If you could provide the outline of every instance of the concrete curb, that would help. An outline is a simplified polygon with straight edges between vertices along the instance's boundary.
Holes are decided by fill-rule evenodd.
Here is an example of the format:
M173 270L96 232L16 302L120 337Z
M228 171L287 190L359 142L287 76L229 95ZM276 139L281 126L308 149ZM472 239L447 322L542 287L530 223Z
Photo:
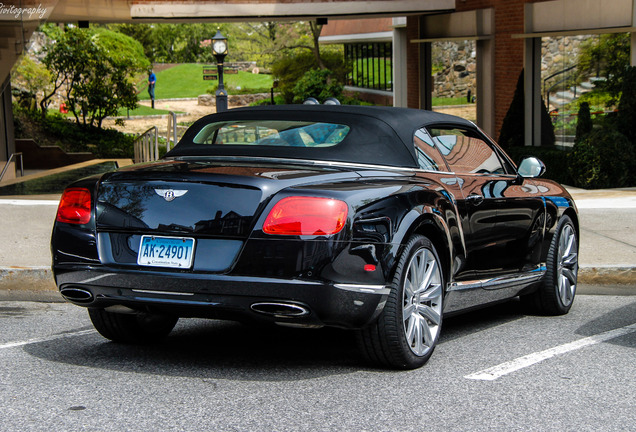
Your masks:
M0 267L0 290L21 291L33 291L56 292L57 288L53 276L51 268L47 266L29 267ZM621 286L621 290L625 294L636 295L636 267L622 266L584 266L579 269L578 280L579 284L598 285L606 285Z
M578 282L586 284L606 285L623 284L636 284L636 267L622 266L618 266L581 266L578 273Z
M23 291L48 291L55 292L57 290L52 271L50 267L0 267L0 290Z

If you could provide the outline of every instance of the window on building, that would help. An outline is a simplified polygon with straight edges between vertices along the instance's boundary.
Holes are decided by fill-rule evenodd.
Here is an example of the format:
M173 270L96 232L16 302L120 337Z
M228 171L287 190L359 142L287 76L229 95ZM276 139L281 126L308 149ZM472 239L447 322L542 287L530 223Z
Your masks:
M345 60L350 66L350 71L348 75L348 85L362 88L389 91L393 91L392 80L392 43L388 42L383 42L379 43L359 43L345 44Z

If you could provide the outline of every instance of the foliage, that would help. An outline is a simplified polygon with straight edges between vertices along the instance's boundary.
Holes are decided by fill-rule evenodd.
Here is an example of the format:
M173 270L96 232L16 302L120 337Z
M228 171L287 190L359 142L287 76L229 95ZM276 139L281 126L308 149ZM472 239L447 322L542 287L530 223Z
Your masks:
M636 155L633 146L627 138L615 129L604 128L594 130L579 142L575 144L573 150L570 154L568 160L569 171L574 181L575 186L586 188L613 188L634 185L635 181Z
M541 146L554 146L556 139L553 124L547 108L543 99L541 101Z
M341 98L343 89L343 85L332 78L332 72L327 69L313 69L306 72L300 80L299 79L294 87L294 98L293 102L297 103L301 103L309 97L313 97L322 102L330 97Z
M616 33L614 34L605 34L590 38L582 45L578 60L579 64L579 69L589 75L600 77L606 77L607 81L600 81L596 84L601 90L606 91L611 95L610 105L614 105L619 98L622 87L622 82L625 71L630 62L630 33Z
M295 85L305 74L309 70L318 68L313 55L309 52L297 51L278 59L272 66L272 72L275 80L278 80L278 90L287 104L293 103L295 94ZM337 52L324 52L322 56L323 61L329 70L332 71L332 79L342 83L346 72L343 57Z
M592 131L593 127L590 111L589 104L586 102L582 102L580 106L578 113L575 139L575 143L580 142L588 134Z
M524 86L524 71L522 70L519 76L517 84L510 107L503 121L498 142L502 147L507 148L518 146L524 146L525 142L525 109ZM554 128L546 106L542 99L541 114L541 146L552 146L555 142Z
M48 93L40 104L44 118L49 99L64 85L67 103L77 122L86 125L101 127L102 122L107 116L116 115L120 107L134 109L137 105L137 95L131 76L149 67L149 63L144 54L142 46L137 41L120 33L113 32L104 28L90 29L69 28L66 32L58 34L55 43L48 47L44 61L53 76L53 92Z
M201 42L211 39L219 28L224 34L228 35L227 25L219 25L211 23L177 24L138 24L112 24L107 27L113 30L119 32L137 40L143 46L146 57L150 59L152 63L177 63L210 62L214 60L209 45Z
M507 149L518 146L524 146L525 137L524 136L525 124L524 115L525 117L524 96L524 74L522 70L519 76L511 104L504 118L498 141L499 145Z
M563 184L574 184L568 170L568 151L559 149L554 147L547 147L525 146L523 147L512 147L506 150L508 154L518 166L524 157L533 156L541 160L546 166L546 172L543 177L549 179L556 181Z
M12 70L12 81L24 86L24 89L29 93L27 99L22 101L24 106L30 109L36 109L38 105L38 95L42 93L42 97L48 92L50 92L51 73L47 69L41 62L35 60L31 57L27 55L21 56Z
M32 138L40 145L56 145L69 152L91 152L101 158L108 158L112 157L123 158L133 157L133 143L136 136L121 133L112 129L102 129L92 126L81 126L56 112L48 113L44 118L32 111L26 110L14 105L14 118L16 125L16 138Z
M622 92L618 107L617 119L617 124L618 130L622 133L629 139L633 146L636 146L636 132L635 128L636 124L636 67L628 67L623 76L623 81Z

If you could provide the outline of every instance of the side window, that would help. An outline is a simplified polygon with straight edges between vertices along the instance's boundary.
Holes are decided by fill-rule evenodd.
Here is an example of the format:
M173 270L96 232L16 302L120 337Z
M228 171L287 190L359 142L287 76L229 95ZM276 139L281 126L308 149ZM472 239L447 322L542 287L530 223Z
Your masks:
M415 132L414 139L414 145L420 168L425 170L440 171L448 171L447 165L437 149L433 140L426 130L427 129L420 129Z
M470 132L458 129L443 129L430 129L431 134L435 139L437 146L447 161L452 171L459 173L490 174L507 174L497 154L488 143L480 138L469 136Z

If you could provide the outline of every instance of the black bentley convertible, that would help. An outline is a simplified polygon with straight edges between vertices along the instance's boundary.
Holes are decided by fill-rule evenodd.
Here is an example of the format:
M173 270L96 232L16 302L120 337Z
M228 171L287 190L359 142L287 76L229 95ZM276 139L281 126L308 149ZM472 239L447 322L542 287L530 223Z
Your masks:
M538 179L546 168L536 158L524 158L519 167L473 123L456 117L426 111L392 108L329 106L282 106L238 109L204 117L191 126L177 146L161 160L77 181L64 190L52 235L53 271L61 294L72 303L86 307L95 328L108 339L128 343L152 341L167 336L180 317L201 317L247 321L264 321L294 327L332 326L356 330L362 353L372 363L398 368L415 368L427 362L440 336L442 317L518 296L541 314L566 314L574 301L578 266L578 222L575 204L563 187L551 181Z

